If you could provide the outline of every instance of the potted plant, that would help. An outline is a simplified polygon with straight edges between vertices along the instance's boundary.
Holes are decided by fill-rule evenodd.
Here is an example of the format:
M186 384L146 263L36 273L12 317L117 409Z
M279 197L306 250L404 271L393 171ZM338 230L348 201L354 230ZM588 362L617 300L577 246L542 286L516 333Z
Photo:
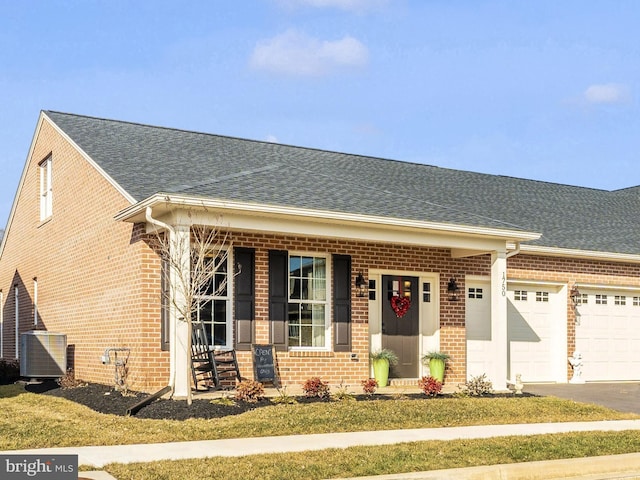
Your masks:
M386 349L382 349L370 353L370 358L372 362L374 373L374 377L377 382L379 387L387 387L389 372L390 365L394 365L397 363L398 359L397 355L392 350Z
M446 363L446 361L450 359L450 355L446 353L437 351L432 351L423 356L422 360L424 365L428 365L429 367L431 377L434 378L442 383L444 379L444 374Z

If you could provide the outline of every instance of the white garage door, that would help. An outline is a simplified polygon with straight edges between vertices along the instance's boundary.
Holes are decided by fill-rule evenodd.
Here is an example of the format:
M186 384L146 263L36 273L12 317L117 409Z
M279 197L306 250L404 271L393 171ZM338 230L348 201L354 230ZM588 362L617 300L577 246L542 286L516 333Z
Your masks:
M508 324L507 328L508 344L509 378L514 379L517 374L521 374L523 382L566 381L566 373L561 373L566 366L562 345L566 345L566 297L559 295L557 288L538 285L510 285L508 289Z
M608 290L599 291L580 288L581 299L576 309L576 350L582 354L583 359L582 378L588 381L640 380L640 293Z
M491 310L490 287L489 282L467 282L466 307L466 330L467 352L467 379L485 374L491 378L492 364L495 360L495 351L491 344Z

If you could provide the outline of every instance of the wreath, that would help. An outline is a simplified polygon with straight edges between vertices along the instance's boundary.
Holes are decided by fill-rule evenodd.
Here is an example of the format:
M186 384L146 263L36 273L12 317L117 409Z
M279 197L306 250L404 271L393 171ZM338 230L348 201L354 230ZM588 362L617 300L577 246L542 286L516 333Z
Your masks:
M399 318L403 317L407 312L411 305L411 301L409 297L402 296L398 295L393 295L390 300L391 306L395 313L398 319Z

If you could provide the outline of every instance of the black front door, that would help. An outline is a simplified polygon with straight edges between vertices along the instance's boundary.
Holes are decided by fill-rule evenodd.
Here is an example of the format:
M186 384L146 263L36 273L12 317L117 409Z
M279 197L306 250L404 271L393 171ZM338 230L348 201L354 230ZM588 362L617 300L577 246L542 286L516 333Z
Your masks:
M392 367L390 373L390 378L417 378L419 374L419 314L418 277L382 275L382 347L394 351L398 357L398 364Z

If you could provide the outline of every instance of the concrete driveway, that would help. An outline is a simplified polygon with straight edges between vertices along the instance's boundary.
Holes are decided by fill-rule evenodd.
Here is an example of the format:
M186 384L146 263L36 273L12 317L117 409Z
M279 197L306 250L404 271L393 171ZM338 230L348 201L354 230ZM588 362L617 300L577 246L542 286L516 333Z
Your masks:
M574 384L526 384L523 390L525 392L543 396L553 396L572 400L580 402L598 404L619 411L640 414L640 382L596 383Z

